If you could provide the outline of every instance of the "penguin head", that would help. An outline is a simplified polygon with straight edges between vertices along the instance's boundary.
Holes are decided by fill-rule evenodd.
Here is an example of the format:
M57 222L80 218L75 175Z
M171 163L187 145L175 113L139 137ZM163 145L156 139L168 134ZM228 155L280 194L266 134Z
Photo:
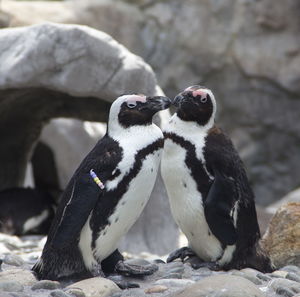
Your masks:
M117 123L124 128L128 128L132 126L143 126L152 124L152 119L153 115L159 111L167 108L171 105L171 101L169 98L162 96L147 96L140 94L133 94L131 95L123 95L117 98L113 103L110 109L109 120L109 126L113 126L113 123Z
M211 90L199 85L195 85L187 88L182 92L177 95L172 102L176 109L177 116L184 121L189 121L198 123L200 126L204 126L210 123L214 123L214 119L216 111L216 102L213 94Z

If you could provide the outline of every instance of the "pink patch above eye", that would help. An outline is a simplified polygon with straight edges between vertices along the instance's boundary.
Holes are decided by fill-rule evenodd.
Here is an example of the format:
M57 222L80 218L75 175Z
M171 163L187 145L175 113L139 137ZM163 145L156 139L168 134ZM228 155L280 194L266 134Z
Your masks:
M126 102L140 102L145 103L146 101L146 96L142 95L130 95L126 100Z
M205 97L206 97L207 93L206 91L202 89L197 89L199 90L195 90L192 92L193 96L193 97L200 96L202 97L200 98Z

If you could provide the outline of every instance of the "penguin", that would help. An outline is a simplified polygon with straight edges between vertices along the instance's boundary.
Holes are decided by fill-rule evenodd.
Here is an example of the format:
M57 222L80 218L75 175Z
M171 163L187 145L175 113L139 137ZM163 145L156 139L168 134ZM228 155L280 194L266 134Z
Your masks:
M215 125L216 101L212 91L205 87L196 85L187 88L176 96L173 101L176 111L164 129L165 142L161 166L162 176L167 190L172 214L175 221L187 238L189 246L177 250L170 254L167 263L179 258L184 261L187 257L193 268L207 267L213 270L241 269L245 267L251 267L264 272L272 271L272 265L268 256L259 246L260 232L258 224L253 192L249 184L244 166L230 138L219 128Z
M139 266L125 263L122 255L117 248L118 242L127 232L139 217L149 198L155 182L162 153L164 139L161 129L152 122L153 115L159 111L168 108L171 103L169 98L161 96L148 97L138 94L119 96L111 105L106 134L87 155L75 172L62 195L57 211L41 256L32 269L39 279L60 280L77 280L97 276L108 276L113 273L117 273L134 276L149 275L157 270L157 265Z
M54 216L56 205L54 198L46 190L38 188L25 188L18 187L14 188L10 188L0 191L0 232L18 236L25 235L39 234L46 235L48 232Z

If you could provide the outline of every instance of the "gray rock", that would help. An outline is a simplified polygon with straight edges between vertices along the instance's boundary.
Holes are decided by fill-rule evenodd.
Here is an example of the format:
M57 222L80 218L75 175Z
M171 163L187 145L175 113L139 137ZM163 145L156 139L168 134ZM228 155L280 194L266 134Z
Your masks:
M174 273L168 272L170 273L165 274L160 278L165 279L181 279L182 277L182 272L180 273Z
M290 272L289 272L286 277L287 279L298 282L299 284L300 282L300 275L299 277L296 273Z
M71 285L67 286L67 290L71 288L80 289L84 292L87 297L106 297L120 291L120 290L116 284L110 280L104 278L98 277L94 277L77 282Z
M37 281L31 271L23 269L15 268L13 269L11 269L0 272L0 280L3 281L14 281L19 283L23 285L24 286L31 286L38 282Z
M47 290L53 290L57 289L61 287L60 283L57 281L45 280L41 280L34 284L31 289L34 290L44 289Z
M69 294L61 290L56 290L52 291L49 295L49 297L71 297ZM75 296L77 297L76 294Z
M280 287L276 289L276 293L278 297L278 295L280 296L287 297L291 297L295 296L295 293L289 289Z
M271 277L267 275L262 273L259 273L255 276L258 276L256 277L263 281L270 281L272 278Z
M4 263L10 265L17 266L21 266L25 264L24 260L20 257L16 255L12 254L8 254L10 255L6 255L3 260Z
M208 277L190 286L181 292L173 295L175 297L187 297L185 296L194 297L212 297L216 296L221 297L264 297L263 293L251 282L243 278L238 276L226 275L217 275Z
M282 271L292 272L295 273L300 276L300 267L298 267L294 265L288 265L281 268Z
M155 282L154 285L160 285L168 287L186 287L195 283L195 281L187 279L160 279Z
M67 293L73 296L78 297L86 297L85 293L80 289L78 288L70 288L66 290L66 294Z
M270 286L276 293L281 294L283 293L277 293L279 292L283 292L286 290L293 292L293 294L295 294L300 293L300 284L297 282L285 279L279 278L271 281Z
M23 285L16 281L3 281L1 278L0 285L0 291L15 292L22 292L24 289Z

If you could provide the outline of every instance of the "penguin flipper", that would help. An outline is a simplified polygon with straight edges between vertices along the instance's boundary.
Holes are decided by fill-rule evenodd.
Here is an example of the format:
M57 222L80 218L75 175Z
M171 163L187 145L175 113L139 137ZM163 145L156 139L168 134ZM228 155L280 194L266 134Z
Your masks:
M234 225L232 215L231 217L232 206L235 200L235 195L233 181L228 178L223 176L217 172L216 172L214 181L204 202L204 211L207 222L211 231L223 245L232 245L236 243L237 239L237 232Z
M71 245L73 243L74 243L79 236L82 228L87 220L90 213L95 206L102 192L99 186L94 182L89 173L85 173L78 178L74 179L70 198L63 211L62 216L55 233L52 239L51 244L53 248L61 249Z

